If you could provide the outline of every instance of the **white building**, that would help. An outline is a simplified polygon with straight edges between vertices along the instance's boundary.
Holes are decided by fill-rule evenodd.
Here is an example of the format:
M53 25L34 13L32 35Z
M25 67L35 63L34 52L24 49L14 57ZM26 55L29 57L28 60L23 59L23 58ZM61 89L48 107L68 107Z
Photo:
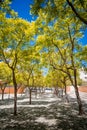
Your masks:
M83 70L85 69L82 68L79 73L80 73L80 79L82 79L82 81L87 81L87 72Z

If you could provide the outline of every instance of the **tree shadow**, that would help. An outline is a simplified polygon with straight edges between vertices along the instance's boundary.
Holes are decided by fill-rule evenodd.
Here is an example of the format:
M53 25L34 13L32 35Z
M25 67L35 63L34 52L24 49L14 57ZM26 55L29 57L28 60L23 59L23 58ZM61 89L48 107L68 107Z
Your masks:
M33 105L34 105L38 104L38 107L18 107L18 115L14 117L13 112L13 108L7 108L0 110L0 130L87 130L87 117L86 115L80 116L78 114L78 106L75 99L72 98L70 103L67 103L62 100L60 100L52 102L51 103L48 107L39 107L39 105L43 104L43 103L47 104L50 102L37 101L33 101ZM44 123L36 122L36 121L39 117L43 117L49 121L51 119L56 119L56 124L54 125L49 125L43 122ZM83 106L87 111L87 105L83 100ZM27 102L22 102L22 106L23 105L25 106Z

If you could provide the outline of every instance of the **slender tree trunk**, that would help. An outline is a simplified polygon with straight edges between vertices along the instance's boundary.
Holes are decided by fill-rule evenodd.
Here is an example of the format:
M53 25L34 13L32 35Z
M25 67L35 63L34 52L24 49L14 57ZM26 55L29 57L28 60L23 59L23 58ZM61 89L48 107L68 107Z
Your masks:
M73 72L74 73L74 84L73 81L72 81L72 83L75 89L75 93L77 98L78 106L79 106L79 115L81 115L84 114L84 112L82 107L82 103L80 98L80 96L78 91L78 87L77 87L77 72L75 67L75 62L74 61L75 59L74 59L74 49L75 49L75 43L74 43L74 38L72 38L71 30L70 30L70 27L68 25L69 37L70 37L70 41L71 41L71 62L72 62ZM67 0L68 4L72 7L72 9L75 9L72 7L72 4L69 2L69 0ZM71 75L70 78L71 78ZM72 80L72 79L71 80Z
M4 100L4 92L6 87L4 83L2 83L1 85L0 83L2 94L2 100Z
M2 102L4 99L4 89L2 89Z
M29 89L29 104L31 104L31 95L32 91L30 87Z
M74 75L75 87L74 85L76 95L79 108L79 115L85 114L84 113L84 111L83 111L81 99L79 93L77 85L76 73L76 69L74 69Z
M18 115L17 114L17 85L16 81L15 72L13 68L12 70L13 79L14 89L14 116Z
M9 88L9 92L8 99L10 99L10 86Z
M59 92L58 87L55 87L54 93L58 98L58 94Z

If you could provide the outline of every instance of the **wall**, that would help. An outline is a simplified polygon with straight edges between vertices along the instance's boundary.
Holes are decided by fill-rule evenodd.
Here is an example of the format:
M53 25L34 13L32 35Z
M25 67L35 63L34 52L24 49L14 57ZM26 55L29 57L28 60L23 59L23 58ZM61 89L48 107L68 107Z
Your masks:
M79 93L80 92L86 92L87 94L87 86L78 86ZM73 92L74 91L74 87L72 86L67 86L67 90L66 88L67 92Z
M14 94L14 87L6 87L4 93L7 94ZM19 94L23 93L24 91L24 87L20 87L17 92ZM1 89L0 88L0 93L2 93Z

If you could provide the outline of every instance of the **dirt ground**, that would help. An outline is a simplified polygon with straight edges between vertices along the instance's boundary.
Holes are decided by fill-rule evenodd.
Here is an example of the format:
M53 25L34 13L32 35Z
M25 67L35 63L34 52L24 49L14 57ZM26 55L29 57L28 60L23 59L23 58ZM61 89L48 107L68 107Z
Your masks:
M32 99L32 103L33 104L29 105L29 100L27 96L26 95L18 96L18 102L17 100L18 108L18 115L16 116L13 115L13 97L9 99L7 98L3 101L0 100L0 130L87 130L87 94L83 93L80 93L81 99L82 99L83 107L85 111L86 114L81 116L78 115L78 105L76 101L75 95L72 93L68 95L69 99L70 102L68 103L66 102L65 97L61 98L60 97L56 97L53 93L49 93L47 92L42 95L38 95L37 98L33 95Z

